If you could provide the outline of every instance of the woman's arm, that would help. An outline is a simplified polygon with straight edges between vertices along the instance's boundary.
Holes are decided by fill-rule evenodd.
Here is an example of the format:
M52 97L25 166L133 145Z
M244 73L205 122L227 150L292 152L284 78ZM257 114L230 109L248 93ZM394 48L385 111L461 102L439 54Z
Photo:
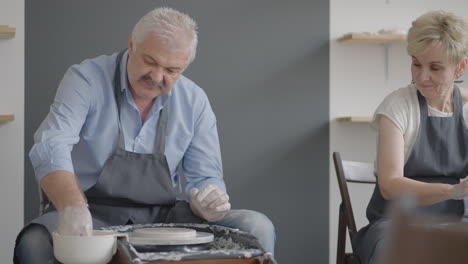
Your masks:
M378 141L377 169L379 186L383 197L388 200L392 200L408 193L416 197L418 205L428 205L443 201L452 198L453 186L448 184L436 183L426 183L414 180L404 177L404 139L402 133L388 117L382 115L379 120Z

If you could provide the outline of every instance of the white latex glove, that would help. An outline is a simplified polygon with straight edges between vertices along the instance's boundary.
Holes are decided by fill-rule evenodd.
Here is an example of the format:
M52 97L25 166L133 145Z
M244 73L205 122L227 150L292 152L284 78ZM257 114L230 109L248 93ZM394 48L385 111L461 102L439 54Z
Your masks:
M62 235L83 236L91 236L93 229L93 224L91 214L87 206L77 207L67 206L62 210L58 212L57 233Z
M190 191L191 202L190 203L191 208L194 214L208 221L213 222L222 219L231 208L231 204L229 202L229 196L217 186L213 184L209 184L201 191L196 188L192 188Z
M455 185L450 189L449 194L449 198L452 199L461 200L468 196L468 180L465 180Z

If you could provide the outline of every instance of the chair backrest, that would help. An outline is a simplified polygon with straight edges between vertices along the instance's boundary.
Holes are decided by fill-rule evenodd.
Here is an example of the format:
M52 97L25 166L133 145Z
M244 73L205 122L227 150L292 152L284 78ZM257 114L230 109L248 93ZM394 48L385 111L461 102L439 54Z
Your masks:
M348 189L347 182L366 183L370 183L374 184L376 181L374 174L374 168L372 163L368 163L351 161L344 161L342 160L339 152L333 152L333 158L342 201L340 206L339 219L338 242L337 263L346 263L345 249L346 231L347 228L351 241L353 252L355 248L352 242L357 230L349 193Z
M339 152L334 152L333 155L334 162L340 193L342 201L342 206L344 211L346 223L346 227L348 228L349 234L352 239L357 231L353 212L350 198L343 166L342 160Z
M342 164L345 178L347 182L364 183L369 183L374 184L376 181L376 177L374 171L374 163L364 162L352 161L346 160L342 160Z

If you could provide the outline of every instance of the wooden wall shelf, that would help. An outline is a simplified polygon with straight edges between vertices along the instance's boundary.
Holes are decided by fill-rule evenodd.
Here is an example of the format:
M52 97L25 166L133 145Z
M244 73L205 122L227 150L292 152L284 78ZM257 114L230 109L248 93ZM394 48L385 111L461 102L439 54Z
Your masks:
M360 123L369 123L372 121L372 117L370 116L346 116L342 117L339 117L335 119L339 122L343 122Z
M10 114L6 115L0 115L0 122L11 121L12 121L16 118L15 117L13 114Z
M384 44L389 42L398 41L406 41L406 35L404 34L374 34L354 33L349 33L337 39L338 42L356 43L367 44Z
M0 25L0 39L11 39L15 37L16 29L17 28L7 26L5 25Z

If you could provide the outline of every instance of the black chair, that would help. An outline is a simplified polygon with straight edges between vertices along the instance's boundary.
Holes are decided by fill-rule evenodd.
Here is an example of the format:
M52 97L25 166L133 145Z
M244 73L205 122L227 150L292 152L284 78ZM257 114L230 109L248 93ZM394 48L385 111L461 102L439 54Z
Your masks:
M350 198L347 185L347 182L363 183L370 184L375 184L376 180L372 163L359 162L353 161L342 161L341 157L339 152L334 152L333 157L340 193L342 200L339 209L338 241L337 246L337 264L357 264L361 263L358 256L355 252L355 246L352 242L357 230ZM346 228L348 231L353 252L351 253L346 253Z

